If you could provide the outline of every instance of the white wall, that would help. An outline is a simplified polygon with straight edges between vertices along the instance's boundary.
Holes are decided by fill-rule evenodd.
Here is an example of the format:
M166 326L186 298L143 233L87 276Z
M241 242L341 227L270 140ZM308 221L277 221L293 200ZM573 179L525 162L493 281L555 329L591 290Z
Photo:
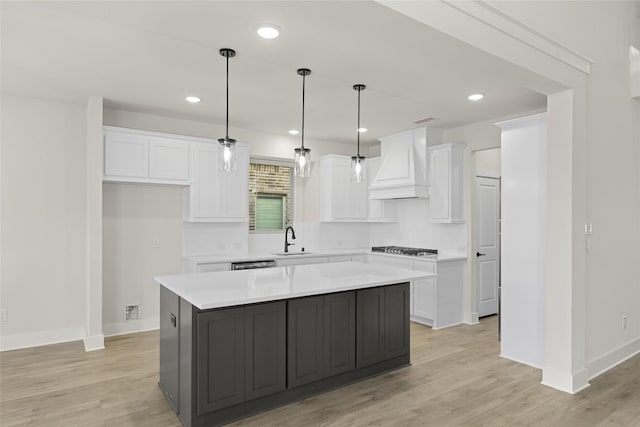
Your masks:
M494 177L499 177L501 172L501 151L499 147L495 149L481 150L474 153L475 175Z
M546 154L547 136L546 115L542 114L501 123L502 132L501 233L501 323L502 327L501 344L501 356L540 368L544 366L545 310L544 298L545 278L546 190Z
M102 300L103 308L103 329L106 336L123 333L157 328L159 312L159 288L152 278L157 275L178 274L182 273L182 203L183 187L167 185L152 185L121 183L104 183L103 188L103 263L104 267ZM124 321L124 305L140 305L140 320Z
M638 21L638 5L631 2L498 2L499 7L523 22L594 60L587 82L588 93L586 134L587 152L587 221L593 223L593 235L590 239L591 248L587 256L586 323L586 356L589 373L592 377L640 350L640 288L637 281L640 276L640 183L640 147L638 101L630 100L629 89L630 84L628 50L629 44L638 43L640 25ZM627 330L622 327L622 316L628 317Z
M3 94L1 124L1 173L2 237L0 308L7 309L7 322L0 323L1 349L15 348L39 345L55 342L83 339L85 334L85 140L86 107Z

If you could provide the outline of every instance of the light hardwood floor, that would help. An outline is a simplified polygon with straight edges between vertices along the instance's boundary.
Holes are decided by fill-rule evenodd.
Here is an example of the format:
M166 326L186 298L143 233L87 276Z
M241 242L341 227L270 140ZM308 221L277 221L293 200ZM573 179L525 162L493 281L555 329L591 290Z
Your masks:
M513 426L520 425L545 426L640 426L640 355L590 382L592 386L575 397L540 385L540 371L500 358L496 332L496 317L485 319L477 326L460 326L438 331L412 323L412 366L276 409L238 422L236 426L368 426ZM181 426L158 388L158 331L108 338L105 351L86 353L79 342L0 353L0 426Z

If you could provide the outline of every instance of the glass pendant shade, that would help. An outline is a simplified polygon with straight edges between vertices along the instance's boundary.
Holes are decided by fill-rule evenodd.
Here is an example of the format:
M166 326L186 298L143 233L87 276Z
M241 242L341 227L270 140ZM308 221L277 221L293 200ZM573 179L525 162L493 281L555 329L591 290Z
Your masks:
M237 166L236 159L236 140L229 138L222 138L218 140L219 144L218 167L219 170L225 172L230 172L235 171Z
M351 183L360 183L365 181L366 177L365 156L351 156Z
M295 176L306 178L310 175L311 156L310 152L312 151L308 148L294 148L294 170Z

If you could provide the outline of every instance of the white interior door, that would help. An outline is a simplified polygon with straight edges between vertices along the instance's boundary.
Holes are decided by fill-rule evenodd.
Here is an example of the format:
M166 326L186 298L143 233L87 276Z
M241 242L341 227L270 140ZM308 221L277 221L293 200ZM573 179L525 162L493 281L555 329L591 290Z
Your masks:
M477 283L478 313L480 317L498 313L498 293L500 265L500 247L499 228L500 206L500 180L496 178L476 177L476 186L477 207L476 211L477 249Z

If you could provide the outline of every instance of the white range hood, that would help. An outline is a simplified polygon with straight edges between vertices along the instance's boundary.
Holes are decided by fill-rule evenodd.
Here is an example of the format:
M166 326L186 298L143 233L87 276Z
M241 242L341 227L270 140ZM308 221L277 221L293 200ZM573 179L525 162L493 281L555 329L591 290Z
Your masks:
M427 165L427 146L441 144L443 140L443 130L423 127L380 138L381 144L381 162L379 171L369 188L370 192L369 198L378 200L412 198L429 198L429 189Z

